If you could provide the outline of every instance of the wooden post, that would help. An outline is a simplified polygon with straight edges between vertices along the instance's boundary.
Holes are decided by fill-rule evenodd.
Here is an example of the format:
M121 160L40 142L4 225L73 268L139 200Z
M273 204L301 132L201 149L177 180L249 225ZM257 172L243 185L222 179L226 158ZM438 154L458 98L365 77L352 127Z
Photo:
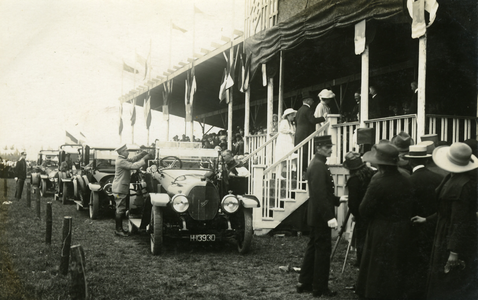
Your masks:
M250 121L250 85L249 87L245 92L245 107L244 126L244 136L249 136L250 134L250 129L249 125ZM249 149L248 140L249 139L244 139L244 149Z
M426 66L427 54L426 56L427 48L427 34L426 34L419 38L419 44L418 75L418 82L417 105L417 138L417 142L420 142L421 136L425 135L425 107L426 99L425 101L426 75Z
M89 299L87 282L86 281L85 272L86 264L84 251L81 245L75 245L71 247L71 261L70 276L71 280L70 285L70 295L71 299L76 300L80 300Z
M27 182L27 186L26 193L27 191L26 197L26 201L27 207L31 207L31 183L29 182Z
M280 121L280 117L282 116L283 110L283 53L284 52L280 51L280 59L279 70L278 97L278 111L279 123Z
M36 214L38 219L41 219L41 210L40 206L41 204L40 197L41 199L40 193L40 189L39 185L36 189Z
M368 98L369 92L369 46L366 45L364 51L361 55L362 64L361 69L361 88L360 95L361 99L360 104L360 127L365 128L365 121L369 119L369 96Z
M229 93L228 114L228 123L227 142L227 149L232 150L233 142L232 138L233 132L233 88L231 88L226 92ZM230 54L230 62L233 62L234 56L234 46L233 48L232 43L231 41Z
M273 105L273 77L269 77L271 78L267 78L267 127L267 131L268 139L272 131L272 125Z
M45 243L49 245L51 245L52 229L52 202L47 202L46 207L46 232Z
M4 198L6 201L7 197L7 188L8 190L7 179L5 175L3 182L4 182Z
M254 194L258 199L260 203L260 208L253 208L253 229L256 230L263 227L261 223L262 223L262 208L264 207L263 202L263 192L262 188L263 184L263 177L264 177L263 173L265 169L265 165L257 165L253 167L253 190Z
M64 219L62 233L62 245L60 262L59 273L63 275L67 275L68 271L68 266L70 251L71 240L72 226L72 217L69 216L65 216Z

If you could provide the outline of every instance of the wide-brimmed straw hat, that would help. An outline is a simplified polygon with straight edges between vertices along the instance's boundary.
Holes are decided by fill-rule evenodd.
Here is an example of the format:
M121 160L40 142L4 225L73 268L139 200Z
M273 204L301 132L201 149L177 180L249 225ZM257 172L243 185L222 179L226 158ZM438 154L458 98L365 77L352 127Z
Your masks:
M335 97L335 95L332 91L327 89L323 89L318 95L318 96L320 100L327 99L331 99Z
M472 154L472 149L465 143L458 142L449 146L445 146L437 147L434 151L432 156L435 163L439 167L449 172L454 173L461 173L469 171L478 168L478 160L476 156Z
M364 154L363 159L364 161L369 162L373 164L380 165L397 165L399 158L399 153L397 148L391 144L385 143L377 144L373 145L372 149Z
M411 159L425 158L429 158L433 155L429 154L427 154L427 146L425 145L411 145L409 148L409 153L406 155L404 155L404 158ZM430 141L428 141L432 143L434 142Z
M291 108L286 109L283 113L282 118L286 118L289 114L296 114L297 112L297 111Z
M355 170L360 168L365 165L364 164L361 158L359 153L351 151L346 154L344 164L343 162L343 167L349 170Z

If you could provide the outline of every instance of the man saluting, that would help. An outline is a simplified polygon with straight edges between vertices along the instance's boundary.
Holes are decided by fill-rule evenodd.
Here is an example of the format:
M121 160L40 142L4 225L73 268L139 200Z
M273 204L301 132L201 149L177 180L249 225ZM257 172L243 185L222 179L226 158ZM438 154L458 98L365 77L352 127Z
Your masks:
M139 169L143 166L146 165L147 159L151 157L146 151L144 151L128 160L129 152L125 143L123 145L115 149L118 154L115 164L115 176L112 185L112 190L116 204L116 216L115 214L116 227L115 234L121 236L128 236L127 231L124 230L122 224L122 220L126 210L126 204L129 198L129 189L131 174L131 170L135 170Z

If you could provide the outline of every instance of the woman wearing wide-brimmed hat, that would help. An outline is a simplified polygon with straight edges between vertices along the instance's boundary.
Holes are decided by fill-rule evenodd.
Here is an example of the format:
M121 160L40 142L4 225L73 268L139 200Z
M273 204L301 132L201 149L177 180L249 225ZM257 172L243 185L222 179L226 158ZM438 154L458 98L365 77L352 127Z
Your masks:
M280 121L278 130L279 134L277 138L274 160L277 161L283 157L294 148L294 144L295 126L293 122L297 111L291 108L289 108L284 111L281 121ZM279 167L277 168L277 172L276 176L279 178L284 178L282 174L285 170L287 161L283 161ZM294 162L290 168L295 169L295 163Z
M417 216L412 218L414 222L419 223L428 222L433 220L437 221L427 285L427 299L477 299L478 293L478 281L477 232L477 188L476 177L471 173L478 168L478 160L469 146L464 143L455 143L450 146L437 147L434 151L432 157L436 165L450 173L443 180L436 190L438 206L438 212L426 218Z
M343 162L343 167L347 169L350 175L347 181L348 197L348 204L349 210L354 217L355 225L353 235L353 243L357 251L357 260L356 265L360 266L361 259L363 251L368 223L365 218L361 217L359 211L359 207L362 201L372 177L376 172L366 165L362 160L359 153L351 151L346 154L344 164Z
M388 143L374 145L371 151L364 153L363 160L369 162L378 167L378 171L372 178L366 192L359 209L360 216L367 219L369 223L356 286L356 293L360 296L369 299L407 299L408 285L409 265L414 252L412 229L410 219L413 214L414 205L411 182L398 171L397 166L399 153L396 147Z

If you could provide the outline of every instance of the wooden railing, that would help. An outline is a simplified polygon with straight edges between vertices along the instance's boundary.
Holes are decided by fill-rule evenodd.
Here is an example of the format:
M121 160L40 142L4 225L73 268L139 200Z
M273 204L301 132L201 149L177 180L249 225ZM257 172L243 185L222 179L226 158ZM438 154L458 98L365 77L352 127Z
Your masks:
M375 128L375 141L378 143L381 139L385 139L390 140L397 134L402 131L408 133L414 141L417 141L417 136L416 114L410 114L408 115L404 115L373 119L365 121L366 126L370 128Z
M450 143L467 140L471 138L476 139L477 135L477 117L465 117L446 115L437 115L429 114L425 116L427 121L426 126L428 128L427 132L431 134L437 134L440 141L446 141Z

